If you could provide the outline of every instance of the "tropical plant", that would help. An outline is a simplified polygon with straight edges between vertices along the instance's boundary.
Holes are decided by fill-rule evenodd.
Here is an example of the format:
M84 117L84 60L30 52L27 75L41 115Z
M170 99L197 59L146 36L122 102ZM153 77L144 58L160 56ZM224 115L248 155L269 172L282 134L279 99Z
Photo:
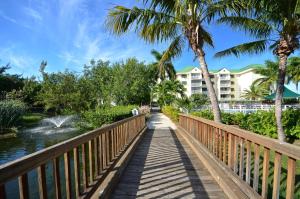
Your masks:
M300 57L290 57L288 60L288 66L287 71L288 77L288 81L292 81L296 86L296 90L298 91L298 87L300 80Z
M277 70L279 65L278 61L266 60L265 63L265 67L260 67L255 69L254 72L262 76L258 78L258 79L254 81L254 84L256 84L272 90L272 91L276 90L273 88L275 87L278 76L278 70Z
M25 112L26 108L25 104L20 101L12 100L6 100L4 101L0 101L0 134L2 133L6 133L10 131L10 128L14 127L17 123L20 118Z
M289 56L296 50L299 49L300 24L299 20L300 14L300 4L299 0L241 0L240 2L245 6L238 9L239 13L231 13L224 17L222 17L217 21L220 23L225 23L235 28L242 29L249 33L258 40L238 45L217 53L216 56L219 57L232 54L238 56L243 53L257 54L263 52L269 47L278 58L279 62L277 83L276 87L275 110L277 129L279 140L283 141L285 140L285 136L281 119L282 117L282 111L281 107L282 103L284 84L286 76L287 61Z
M200 93L195 93L197 94L192 94L190 98L190 100L192 104L193 108L197 108L201 106L206 105L209 103L209 99L208 99L207 95Z
M242 96L244 98L248 100L259 100L264 99L262 98L268 94L268 91L265 89L266 88L260 85L257 85L254 81L250 86L250 88L248 89L244 89Z
M193 51L198 59L208 91L212 106L214 115L214 120L221 123L221 117L216 94L213 86L210 80L207 64L205 58L204 45L213 46L213 40L209 32L206 30L204 25L207 25L216 14L224 13L229 6L234 8L237 1L226 3L222 1L205 1L187 0L183 1L179 0L143 0L143 6L146 8L139 8L137 7L129 8L121 6L116 6L110 10L106 22L107 26L111 31L117 35L120 35L127 32L132 28L142 39L152 43L156 42L171 41L169 46L163 54L160 63L170 60L180 55L186 43Z
M154 98L156 98L161 107L166 105L170 105L176 101L176 98L180 97L183 98L185 94L184 93L185 89L183 85L177 80L171 81L173 80L166 80L156 85L153 89Z
M163 56L164 52L161 53L155 50L152 50L151 53L154 57L155 58L155 62L152 64L155 65L157 69L158 75L157 75L162 81L166 79L166 74L169 79L174 80L176 77L176 72L172 63L171 59L167 60L165 60L161 61Z

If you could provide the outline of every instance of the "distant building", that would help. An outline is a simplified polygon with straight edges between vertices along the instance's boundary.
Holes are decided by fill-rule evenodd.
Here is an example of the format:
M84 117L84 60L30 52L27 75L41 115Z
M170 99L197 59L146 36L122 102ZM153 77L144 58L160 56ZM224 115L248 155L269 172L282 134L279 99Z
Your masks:
M263 67L263 65L250 65L240 69L235 69L231 70L226 68L223 68L219 70L213 70L209 71L211 80L213 84L219 101L236 101L243 100L242 95L245 89L249 89L252 83L257 79L262 76L257 74L254 71L256 68ZM186 90L186 95L190 96L195 93L199 93L208 94L207 89L201 70L197 67L186 67L181 70L177 71L176 76L177 80L178 80L185 86Z

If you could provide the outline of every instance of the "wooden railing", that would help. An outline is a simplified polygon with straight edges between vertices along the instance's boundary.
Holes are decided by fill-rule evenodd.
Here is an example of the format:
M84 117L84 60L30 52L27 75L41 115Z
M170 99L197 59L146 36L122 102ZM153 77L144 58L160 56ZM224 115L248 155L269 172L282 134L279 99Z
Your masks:
M285 198L287 199L300 198L300 147L295 146L287 143L282 143L277 140L269 138L244 130L238 128L197 117L182 114L179 117L179 125L190 135L196 139L198 143L205 147L215 159L230 170L237 178L245 182L246 186L249 186L263 198Z
M112 166L134 139L145 127L145 115L138 115L106 126L81 135L24 157L0 166L0 199L11 198L6 192L8 182L14 180L18 180L19 197L24 199L32 196L31 190L38 190L39 198L83 198L90 197L101 182L110 171ZM30 181L37 181L37 187L31 187ZM29 176L36 176L36 179L29 179ZM32 172L36 172L36 175L31 175Z

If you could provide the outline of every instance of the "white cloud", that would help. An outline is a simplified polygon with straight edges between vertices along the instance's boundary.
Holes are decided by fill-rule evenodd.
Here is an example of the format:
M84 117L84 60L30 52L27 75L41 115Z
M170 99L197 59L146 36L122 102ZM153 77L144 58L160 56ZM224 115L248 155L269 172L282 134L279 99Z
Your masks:
M0 10L0 16L4 19L13 23L17 24L17 21L15 19L8 16Z
M24 7L23 9L25 14L29 16L35 20L41 22L43 19L42 15L36 10L33 9L29 7Z

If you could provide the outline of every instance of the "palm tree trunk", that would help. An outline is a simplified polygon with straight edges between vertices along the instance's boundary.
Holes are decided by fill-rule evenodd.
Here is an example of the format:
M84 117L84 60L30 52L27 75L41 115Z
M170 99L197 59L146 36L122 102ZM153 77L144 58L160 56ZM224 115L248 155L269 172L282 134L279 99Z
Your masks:
M279 69L277 83L276 95L275 102L275 114L277 127L278 139L281 141L285 141L286 135L285 137L284 130L282 124L282 102L283 96L284 86L286 71L287 59L287 55L283 54L279 55Z
M217 97L215 91L215 90L210 79L208 70L205 58L205 54L203 50L202 49L198 49L198 58L205 82L208 90L209 96L211 103L212 108L214 117L214 121L221 123L221 114L220 109L218 103Z

